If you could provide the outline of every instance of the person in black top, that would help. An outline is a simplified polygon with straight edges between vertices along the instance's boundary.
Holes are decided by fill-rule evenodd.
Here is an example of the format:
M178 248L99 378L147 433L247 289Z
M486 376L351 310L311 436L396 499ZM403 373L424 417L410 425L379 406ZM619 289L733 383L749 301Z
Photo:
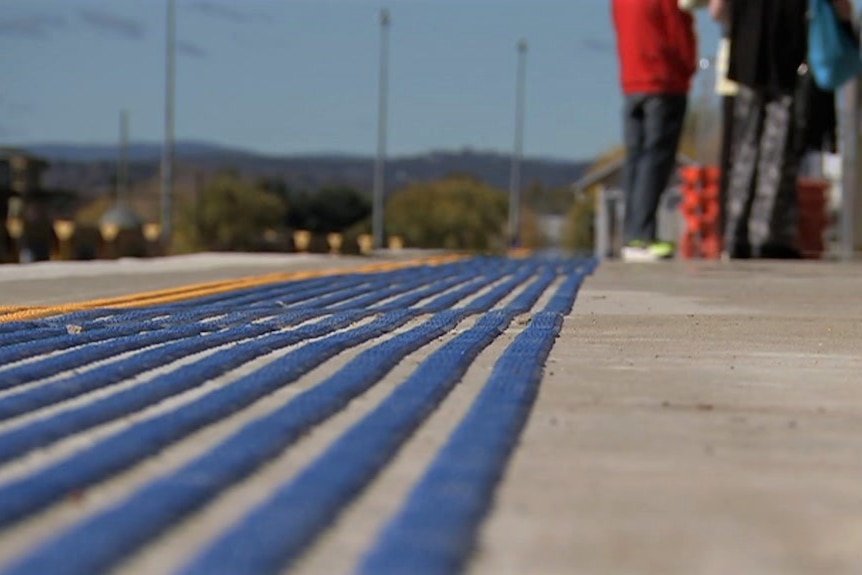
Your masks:
M798 228L798 205L796 183L802 154L808 149L834 146L835 103L834 94L818 91L804 75L807 52L807 16L808 0L711 0L712 15L729 25L730 49L728 78L740 86L735 101L732 131L733 145L724 217L724 251L729 258L763 257L768 258L800 258L796 243ZM832 0L836 11L842 19L849 21L853 15L850 0Z

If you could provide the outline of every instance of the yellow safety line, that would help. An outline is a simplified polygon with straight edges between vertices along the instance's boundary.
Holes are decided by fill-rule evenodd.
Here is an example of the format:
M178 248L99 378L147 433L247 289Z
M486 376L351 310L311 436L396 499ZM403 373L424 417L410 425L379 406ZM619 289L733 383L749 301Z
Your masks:
M439 265L465 258L461 255L445 255L404 261L365 265L352 268L332 268L324 270L281 272L228 280L219 280L109 298L104 298L73 303L44 306L0 306L0 323L34 319L86 310L102 308L132 308L171 303L248 288L263 286L275 283L350 273L371 273L388 271L421 265Z
M510 248L507 253L507 257L514 259L524 259L529 257L533 255L534 250L527 248Z

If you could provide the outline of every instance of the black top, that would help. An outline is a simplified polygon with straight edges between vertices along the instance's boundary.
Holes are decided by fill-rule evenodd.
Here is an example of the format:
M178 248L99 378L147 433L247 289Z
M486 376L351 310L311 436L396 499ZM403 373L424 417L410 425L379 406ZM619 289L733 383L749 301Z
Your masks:
M731 49L728 78L753 89L788 91L793 90L796 84L798 67L805 60L807 51L807 10L808 0L732 0L731 5L731 24L730 29Z

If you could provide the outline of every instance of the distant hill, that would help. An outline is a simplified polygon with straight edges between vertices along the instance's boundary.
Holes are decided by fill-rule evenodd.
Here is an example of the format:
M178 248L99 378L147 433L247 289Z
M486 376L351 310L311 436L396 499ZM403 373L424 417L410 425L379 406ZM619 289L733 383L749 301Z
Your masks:
M43 157L53 162L111 162L116 161L118 150L117 144L83 144L44 143L20 146L19 147L35 155ZM228 156L253 156L258 154L251 152L247 152L218 145L195 141L183 141L176 144L176 153L178 158L186 158ZM161 158L163 144L154 142L138 142L129 144L127 152L130 161L138 162L157 161Z
M274 178L283 180L294 189L316 190L328 185L349 185L370 194L373 186L373 157L330 154L275 156L193 141L176 143L177 179L189 183L198 175L207 176L221 169L234 168L248 178ZM456 172L470 174L500 189L508 190L511 165L511 158L505 154L467 149L388 158L386 165L386 181L387 193L413 182L432 181ZM50 161L51 166L45 175L44 186L77 191L83 197L99 196L109 189L116 173L117 145L83 145L47 143L20 147ZM577 160L567 161L526 157L521 163L521 180L525 187L535 181L551 189L569 185L583 174L591 163ZM129 172L133 187L153 191L158 185L161 145L156 143L133 143L128 148Z

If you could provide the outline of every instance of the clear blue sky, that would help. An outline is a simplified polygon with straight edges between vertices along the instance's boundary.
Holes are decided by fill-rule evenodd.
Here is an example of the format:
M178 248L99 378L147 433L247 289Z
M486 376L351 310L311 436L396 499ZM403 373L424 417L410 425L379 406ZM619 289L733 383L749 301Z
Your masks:
M388 151L392 156L464 148L510 152L514 138L517 41L528 40L525 154L575 160L592 156L620 141L618 69L607 0L391 0L387 3L363 0L177 0L179 43L176 134L179 139L195 139L275 154L338 152L373 155L376 149L378 81L379 10L386 6L391 13ZM132 140L160 141L163 133L165 0L0 0L0 144L21 144L43 142L105 143L117 141L119 110L130 110ZM713 54L718 36L714 25L702 14L698 23L703 54Z

